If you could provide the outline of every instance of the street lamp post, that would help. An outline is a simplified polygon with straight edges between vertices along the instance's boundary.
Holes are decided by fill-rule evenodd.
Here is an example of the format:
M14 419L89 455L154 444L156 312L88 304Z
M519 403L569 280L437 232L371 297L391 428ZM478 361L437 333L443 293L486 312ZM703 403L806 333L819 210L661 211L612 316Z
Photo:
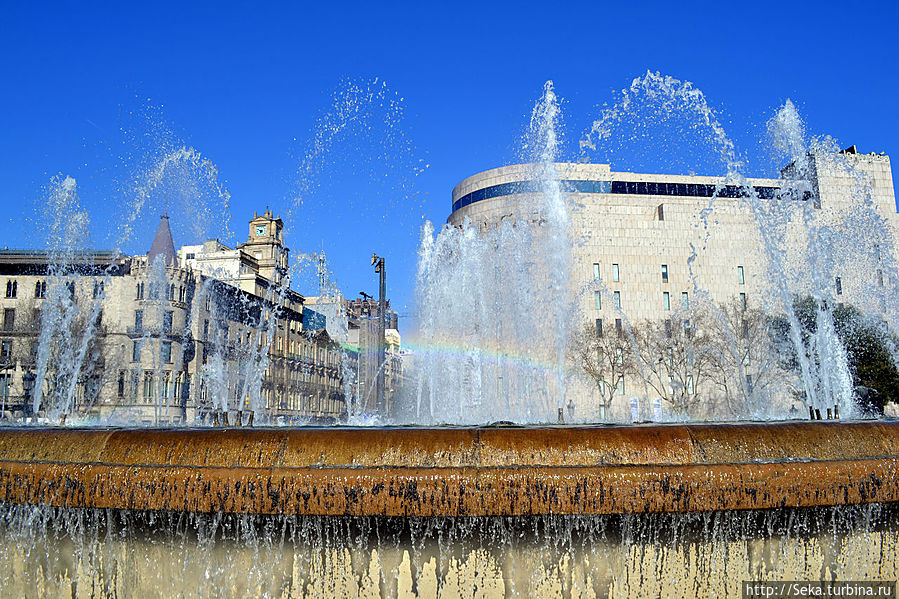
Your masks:
M386 351L386 271L384 258L372 253L371 263L375 268L375 272L379 274L378 328L378 345L376 371L376 404L378 413L386 417L386 406L384 372L383 367Z

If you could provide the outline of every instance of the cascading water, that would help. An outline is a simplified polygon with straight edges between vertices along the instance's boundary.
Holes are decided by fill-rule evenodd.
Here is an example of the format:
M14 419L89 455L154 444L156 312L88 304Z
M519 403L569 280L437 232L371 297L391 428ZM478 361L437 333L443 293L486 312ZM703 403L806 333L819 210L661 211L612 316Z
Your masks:
M96 381L100 375L93 340L97 329L102 289L108 278L103 276L84 279L78 273L93 269L88 251L89 241L87 213L80 209L77 197L77 185L73 178L59 176L51 181L48 192L48 211L52 219L48 237L47 270L48 277L43 290L35 295L45 295L46 299L34 325L40 325L36 351L32 412L35 416L43 411L53 421L65 420L75 408L77 385L81 377ZM92 293L92 298L80 306L76 298ZM92 384L85 389L88 395L97 390ZM94 286L92 291L85 289L85 282ZM86 397L81 400L89 405L93 398Z
M897 568L896 530L883 523L895 515L893 508L874 505L792 512L708 513L622 517L446 518L413 519L281 517L59 509L4 506L0 519L0 587L21 596L69 597L118 596L248 597L310 599L337 597L469 598L518 597L600 598L605 597L667 597L685 599L739 596L740 580L891 580Z
M552 82L548 81L532 112L527 149L534 167L530 175L536 183L542 203L537 218L504 221L494 230L483 230L468 221L459 229L446 225L436 236L430 223L423 228L419 252L418 301L422 345L415 417L417 421L473 423L512 419L517 422L550 422L556 420L565 406L567 336L571 320L569 289L569 211L557 166L560 110ZM550 324L539 324L551 306Z
M425 422L482 422L509 418L519 421L545 421L552 417L553 402L546 397L546 376L553 371L553 364L537 346L543 337L534 316L540 309L530 270L536 267L537 258L530 228L525 224L504 223L497 229L483 235L470 224L461 228L445 227L435 238L429 225L425 225L419 260L419 299L421 335L428 342L420 358L418 397L415 418Z
M542 98L534 108L530 125L531 145L534 149L534 180L538 181L543 200L543 211L547 227L545 250L550 289L548 296L554 307L554 329L552 335L556 364L556 384L557 408L561 417L565 404L565 366L568 343L568 330L573 315L569 305L568 293L569 285L569 254L571 245L569 234L569 209L563 193L560 174L555 164L558 160L558 134L560 110L552 82L547 80Z

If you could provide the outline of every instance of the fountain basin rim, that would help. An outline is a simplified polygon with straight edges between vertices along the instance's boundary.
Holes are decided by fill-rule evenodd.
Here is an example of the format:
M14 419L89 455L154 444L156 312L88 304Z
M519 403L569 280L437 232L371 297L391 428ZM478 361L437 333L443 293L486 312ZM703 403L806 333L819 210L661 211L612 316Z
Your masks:
M713 511L899 502L899 422L808 422L600 427L485 428L185 429L0 429L0 502L90 508L342 516L505 516Z

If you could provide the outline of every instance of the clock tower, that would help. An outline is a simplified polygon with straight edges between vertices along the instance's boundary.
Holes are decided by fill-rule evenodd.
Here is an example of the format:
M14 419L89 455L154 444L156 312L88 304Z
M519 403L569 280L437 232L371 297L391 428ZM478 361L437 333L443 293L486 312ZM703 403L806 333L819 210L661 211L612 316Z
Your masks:
M249 222L249 236L247 242L238 246L238 248L255 259L259 267L258 274L276 284L282 284L287 273L289 249L284 246L283 239L283 221L267 209L263 215L254 214L254 218Z

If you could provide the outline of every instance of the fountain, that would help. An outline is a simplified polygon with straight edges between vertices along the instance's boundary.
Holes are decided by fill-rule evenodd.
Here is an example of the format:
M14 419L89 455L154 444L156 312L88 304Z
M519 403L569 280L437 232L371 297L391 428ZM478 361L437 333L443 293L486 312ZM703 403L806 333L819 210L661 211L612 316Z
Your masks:
M530 175L543 199L542 214L530 222L505 221L488 231L471 222L424 233L419 265L422 330L433 341L413 395L416 418L432 426L356 427L225 427L119 428L107 426L5 427L0 430L0 585L8 594L25 596L484 597L715 597L742 594L741 580L894 580L898 579L899 424L889 420L771 421L767 422L556 425L574 393L566 369L569 321L577 300L570 300L569 209L557 148L558 103L549 82L534 111ZM809 263L823 270L836 259L825 247L830 229L808 217L801 157L808 148L788 104L772 127L784 139L796 170L785 175L783 206L770 205L739 173L729 140L718 137L727 167L726 181L709 196L711 203L728 188L740 189L764 235L766 256L779 274L788 275L778 259L790 226L801 221L813 232ZM792 307L793 286L780 287L789 335L809 406L820 409L836 404L841 415L860 415L847 382L847 355L836 333L833 300L823 275L810 282L816 328L809 333ZM650 74L635 81L628 96L648 90L700 112L718 136L720 128L700 94L680 82ZM266 353L276 323L268 313L244 363L241 393L259 397ZM593 128L592 144L631 102L623 101ZM861 213L884 244L889 240L887 228L864 209ZM618 305L623 337L636 344L637 334ZM221 363L212 359L207 374L210 386L223 378ZM541 326L533 316L542 304L556 309ZM146 265L162 282L166 263L159 260ZM66 295L60 296L57 322L67 322ZM73 185L62 180L63 203L72 204ZM51 405L66 415L69 392ZM226 411L229 399L224 390L211 393ZM285 300L283 287L267 298L274 306ZM47 342L44 361L59 360Z

